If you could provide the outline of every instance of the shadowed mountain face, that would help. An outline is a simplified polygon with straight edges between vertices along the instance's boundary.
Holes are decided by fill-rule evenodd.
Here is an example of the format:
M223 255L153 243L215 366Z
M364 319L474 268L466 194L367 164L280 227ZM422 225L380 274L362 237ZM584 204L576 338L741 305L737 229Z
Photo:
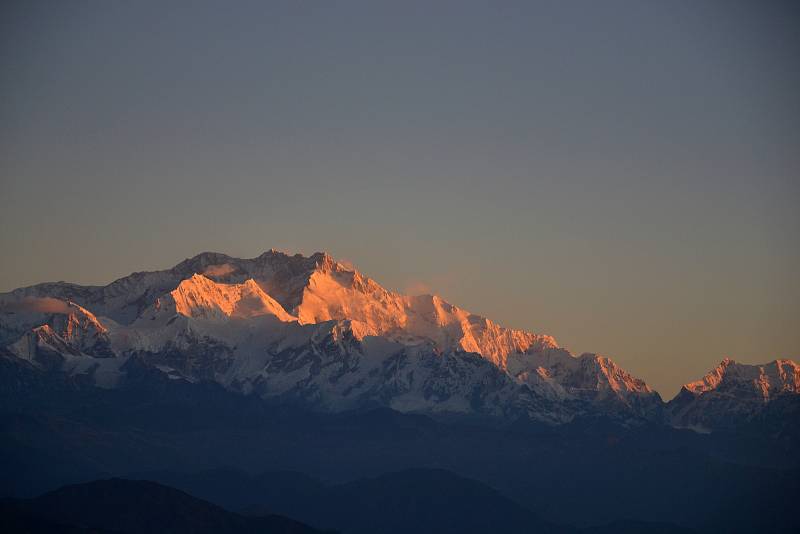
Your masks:
M333 527L350 534L363 534L378 532L389 534L413 532L426 533L513 533L523 531L534 533L564 533L570 530L549 524L527 509L481 483L460 477L444 470L410 470L318 489L308 494L301 505L289 503L296 515L311 524ZM263 507L252 507L249 514L259 514L279 509L267 502Z
M414 469L361 479L341 484L324 484L300 473L268 472L253 477L230 469L195 473L151 472L144 475L249 514L277 513L297 518L312 525L336 528L346 532L402 532L410 530L422 532L447 532L450 525L458 525L462 532L626 532L687 533L703 531L746 532L793 532L798 525L796 518L779 512L789 510L799 486L792 478L797 476L798 470L781 475L763 471L766 480L758 481L759 476L729 467L694 461L679 474L687 485L683 490L687 495L677 495L682 487L678 483L670 488L656 488L651 485L666 482L662 477L657 480L634 479L627 473L615 474L632 486L624 496L612 489L614 496L607 499L598 488L609 491L611 479L604 475L576 476L576 472L565 471L562 477L572 479L568 484L550 478L550 473L540 474L548 481L536 485L539 495L522 504L519 491L498 492L475 480L467 479L442 470ZM572 523L598 502L618 517L640 516L639 506L665 507L662 519L619 519L606 523L596 519L592 527L578 528L545 522L530 509L560 492L565 484L570 494L558 496L565 501L565 523ZM675 520L686 523L688 514L695 515L694 528L675 524ZM693 478L683 476L690 469L701 473ZM669 514L666 507L672 507L673 522L663 518ZM713 492L717 494L711 498L702 496ZM636 465L635 470L644 470L643 465ZM741 502L747 502L747 509L742 509Z
M116 389L105 390L62 381L63 375L14 374L17 395L4 397L0 414L0 488L8 496L31 496L67 483L117 476L133 476L166 483L234 510L270 504L256 497L287 486L279 480L224 479L194 486L152 474L156 471L198 472L212 468L232 467L249 472L288 470L312 475L280 493L296 497L272 510L303 521L304 491L313 493L317 479L340 483L413 468L441 468L495 488L519 505L552 523L584 526L604 524L622 518L703 528L725 523L728 532L788 532L797 516L789 513L798 490L798 454L791 421L778 436L760 429L704 434L657 425L627 427L612 419L583 419L557 427L522 419L504 426L477 424L473 421L439 420L384 409L328 414L285 405L277 406L229 391L215 383L194 384L172 379L145 367L131 373L138 378ZM765 518L775 523L770 530Z
M157 532L186 533L218 533L241 534L259 533L282 534L310 534L321 532L281 516L245 517L225 510L208 502L193 497L181 491L148 481L110 479L63 487L34 499L15 501L6 501L3 505L5 517L11 517L19 526L53 532L78 530L78 526L93 531L138 534Z
M323 532L270 512L289 506L304 522L333 527L343 534L394 533L446 534L529 533L571 534L602 532L652 532L658 534L690 534L693 530L664 523L619 521L607 526L580 530L545 522L529 510L481 483L441 470L414 469L333 486L312 482L304 475L289 473L271 473L256 477L221 471L192 475L170 475L197 486L198 491L224 492L211 485L235 481L249 490L260 490L247 497L267 504L250 506L243 514L234 513L170 487L145 480L110 479L67 486L33 499L0 501L6 532L51 533L95 532L100 533L146 533L155 531L177 533L309 534Z

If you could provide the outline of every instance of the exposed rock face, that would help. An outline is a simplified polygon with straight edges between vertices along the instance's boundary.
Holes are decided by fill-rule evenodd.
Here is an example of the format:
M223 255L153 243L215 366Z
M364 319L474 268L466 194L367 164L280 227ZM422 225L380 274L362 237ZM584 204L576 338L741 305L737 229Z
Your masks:
M17 340L7 345L10 351L18 357L32 362L46 361L50 364L61 359L62 354L77 356L83 354L98 358L110 358L115 356L106 327L90 312L77 304L50 298L25 298L5 307L4 313L0 317L1 339L10 340L18 335L22 334Z

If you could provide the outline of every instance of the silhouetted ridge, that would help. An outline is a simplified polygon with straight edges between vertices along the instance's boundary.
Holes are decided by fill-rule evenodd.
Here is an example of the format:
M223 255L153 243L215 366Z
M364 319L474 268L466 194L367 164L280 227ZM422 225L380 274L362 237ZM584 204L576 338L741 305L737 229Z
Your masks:
M34 499L6 502L9 511L15 512L15 517L32 518L44 524L69 525L112 532L135 534L150 534L154 532L187 533L253 534L258 533L291 534L312 534L319 531L282 516L246 517L230 512L210 503L193 497L181 491L153 482L140 480L108 479L63 487Z

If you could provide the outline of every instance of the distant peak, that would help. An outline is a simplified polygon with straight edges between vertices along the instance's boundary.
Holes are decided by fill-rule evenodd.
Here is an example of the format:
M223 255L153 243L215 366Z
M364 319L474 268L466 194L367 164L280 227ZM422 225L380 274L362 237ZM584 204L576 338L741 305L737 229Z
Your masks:
M684 385L683 388L695 394L701 394L718 389L722 383L731 383L746 384L757 388L763 398L768 398L772 389L798 391L800 388L800 366L791 360L776 360L763 364L743 364L726 357L720 364L708 373L701 379Z

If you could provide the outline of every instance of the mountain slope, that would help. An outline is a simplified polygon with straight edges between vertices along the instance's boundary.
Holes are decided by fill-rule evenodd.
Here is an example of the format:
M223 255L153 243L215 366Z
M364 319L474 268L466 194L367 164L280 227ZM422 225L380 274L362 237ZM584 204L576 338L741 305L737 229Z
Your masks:
M48 524L73 525L104 531L132 534L158 532L185 533L227 533L236 534L263 533L286 534L312 534L320 531L281 516L245 517L233 513L174 489L153 482L118 479L109 479L64 487L33 499L5 502L4 507L7 514L33 522Z
M585 415L606 415L629 421L662 419L663 403L657 392L604 356L588 353L575 356L546 335L505 328L432 295L408 296L388 291L372 279L320 252L308 257L270 250L253 259L240 259L217 253L202 253L167 270L135 273L105 286L79 286L62 282L35 285L0 295L0 344L9 354L47 371L61 371L80 378L81 383L117 388L132 367L143 365L164 373L171 379L193 382L214 381L243 394L309 404L322 411L337 411L384 405L400 411L514 418L523 416L549 423L563 423ZM31 303L48 310L30 311Z
M98 358L113 357L114 353L108 335L108 330L93 313L73 302L46 297L44 298L24 298L8 302L0 308L0 344L14 346L13 350L20 358L35 362L38 348L49 349L52 353L79 354L90 354Z
M299 503L296 499L292 508L304 521L337 529L349 534L367 534L378 532L388 534L413 532L428 533L478 534L487 532L506 533L528 532L533 533L563 533L572 531L546 522L533 513L482 483L459 476L447 471L430 469L412 469L323 488L305 495ZM274 510L275 500L259 512Z
M291 321L297 319L287 313L280 304L262 290L252 278L240 284L226 284L216 283L200 274L195 274L183 281L165 297L156 300L155 309L171 315L178 314L189 317L198 317L210 319L220 319L233 317L242 318L250 318L265 315L272 315L282 321Z
M227 390L214 382L192 383L172 379L157 370L142 367L130 375L142 374L138 382L130 378L115 389L59 389L56 382L27 382L13 394L0 400L0 495L34 495L63 484L115 475L158 480L227 507L236 503L216 500L226 484L210 481L216 494L195 492L195 487L179 485L173 479L153 478L149 473L160 470L190 471L226 467L252 472L283 470L300 471L322 480L349 481L412 468L443 468L489 485L551 521L588 526L625 518L676 523L716 531L709 526L725 524L725 532L793 532L789 526L796 526L792 497L797 494L797 441L776 440L768 434L699 433L655 425L627 426L604 419L592 418L558 426L542 425L520 419L510 426L475 425L472 421L445 421L383 409L329 414L265 402ZM249 493L240 491L248 485L233 481L224 498L241 498L234 510L256 502L263 486L279 487L281 482L268 478ZM292 485L300 507L309 484ZM754 527L767 521L787 524L785 529ZM272 510L302 520L289 508ZM31 395L38 387L40 399Z
M679 393L667 406L668 416L674 426L707 430L731 428L766 417L777 419L779 428L788 426L792 421L796 423L800 414L800 365L790 360L777 360L761 365L739 364L727 358L700 380L684 385Z

